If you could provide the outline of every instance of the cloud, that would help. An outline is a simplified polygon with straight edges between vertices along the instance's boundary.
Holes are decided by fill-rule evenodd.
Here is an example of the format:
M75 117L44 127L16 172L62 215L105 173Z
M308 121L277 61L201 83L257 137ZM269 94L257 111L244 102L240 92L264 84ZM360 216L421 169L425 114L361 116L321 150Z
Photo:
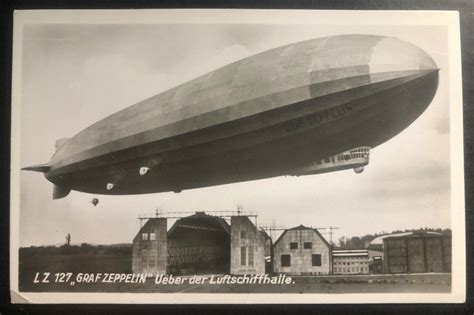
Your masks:
M443 119L441 119L437 121L434 128L438 133L443 134L448 134L450 131L449 119L446 117Z

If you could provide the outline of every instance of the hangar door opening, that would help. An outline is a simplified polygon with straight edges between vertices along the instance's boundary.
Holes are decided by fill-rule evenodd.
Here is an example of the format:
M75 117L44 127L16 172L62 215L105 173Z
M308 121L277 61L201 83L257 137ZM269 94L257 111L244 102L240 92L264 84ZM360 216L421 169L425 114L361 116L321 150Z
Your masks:
M207 215L203 212L198 212L194 215L179 219L168 232L168 273L177 275L190 274L223 273L228 273L230 266L230 225L223 219L218 217Z

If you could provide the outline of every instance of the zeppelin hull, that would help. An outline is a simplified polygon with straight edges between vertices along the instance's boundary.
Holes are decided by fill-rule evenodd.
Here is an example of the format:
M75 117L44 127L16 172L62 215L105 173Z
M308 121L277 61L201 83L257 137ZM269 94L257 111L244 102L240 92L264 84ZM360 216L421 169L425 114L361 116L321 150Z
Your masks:
M344 35L311 40L276 48L238 61L143 101L110 116L85 129L59 147L49 163L45 176L52 182L65 189L104 194L134 194L181 190L285 175L290 170L313 161L356 147L366 146L375 147L399 133L415 120L429 105L436 91L438 82L438 70L432 59L418 47L392 38L364 35Z
M177 149L165 150L171 144L158 142L126 152L120 152L121 157L128 154L133 162L119 162L112 168L102 167L109 160L118 160L120 157L108 156L103 161L95 160L88 161L89 165L80 165L91 171L86 172L82 169L70 171L64 181L79 191L107 194L131 194L173 191L279 176L285 174L288 170L316 159L320 159L354 147L365 146L374 147L386 141L405 128L423 112L433 97L438 79L438 71L430 71L398 79L395 79L312 99L268 113L247 118L242 121L235 121L201 130L172 140L183 145L187 140L191 144ZM144 165L149 165L149 161L158 161L147 176L140 176L137 170ZM276 123L263 128L249 128L247 127L273 118ZM217 139L203 143L198 142L208 135L221 135ZM112 192L106 190L106 184L111 181L117 183ZM297 110L303 114L296 115Z

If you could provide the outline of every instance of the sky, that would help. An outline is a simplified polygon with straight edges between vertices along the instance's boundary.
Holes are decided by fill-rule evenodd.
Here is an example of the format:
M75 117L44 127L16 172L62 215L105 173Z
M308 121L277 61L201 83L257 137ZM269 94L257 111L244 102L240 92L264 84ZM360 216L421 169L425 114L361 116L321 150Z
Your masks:
M152 214L158 206L163 211L200 211L235 210L240 203L246 211L258 212L258 223L283 225L289 228L302 224L315 227L338 226L334 239L392 230L425 227L450 228L450 170L448 57L446 28L436 26L417 26L257 25L190 25L168 24L142 25L92 25L30 24L24 26L22 66L21 122L21 167L48 162L54 152L55 140L70 137L91 124L125 107L232 62L271 48L307 39L342 34L369 34L391 36L413 43L431 55L440 69L440 80L437 92L430 106L412 125L390 140L372 150L369 164L361 175L350 170L303 177L280 177L169 193L125 196L99 196L72 191L66 198L52 201L52 184L40 173L22 171L20 179L20 246L41 245L64 243L66 234L71 233L71 242L100 244L131 243L139 227L139 215ZM96 208L89 202L95 196L101 200Z

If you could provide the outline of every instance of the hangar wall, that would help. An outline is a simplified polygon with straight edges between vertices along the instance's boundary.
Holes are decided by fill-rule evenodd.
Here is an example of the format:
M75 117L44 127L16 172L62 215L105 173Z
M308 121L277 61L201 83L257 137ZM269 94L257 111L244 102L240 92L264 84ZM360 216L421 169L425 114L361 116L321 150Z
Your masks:
M148 220L135 237L133 241L132 271L135 273L143 273L166 274L167 268L168 253L167 236L167 219L163 218L153 218Z
M250 220L247 216L231 216L231 259L230 274L261 274L265 273L265 239L263 235Z
M451 238L438 235L432 235L425 233L418 233L411 235L385 238L383 242L384 252L384 269L385 273L414 273L437 272L451 272Z

